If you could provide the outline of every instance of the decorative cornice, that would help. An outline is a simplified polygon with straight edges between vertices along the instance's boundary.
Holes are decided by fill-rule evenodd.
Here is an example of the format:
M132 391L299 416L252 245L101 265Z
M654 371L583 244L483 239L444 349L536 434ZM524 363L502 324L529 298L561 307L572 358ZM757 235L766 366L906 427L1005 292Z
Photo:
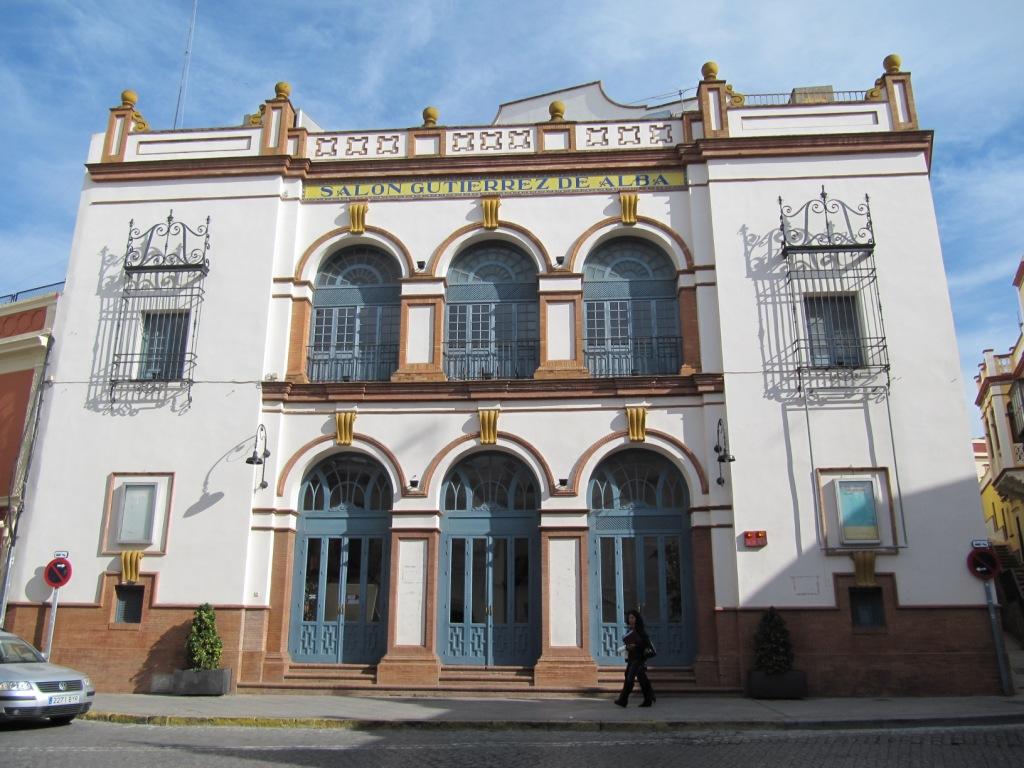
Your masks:
M261 382L263 402L394 402L424 400L447 401L506 400L542 399L556 397L562 399L633 397L697 396L724 392L723 375L715 373L696 373L689 376L646 376L614 378L534 379L511 380L370 382L299 383L285 381Z

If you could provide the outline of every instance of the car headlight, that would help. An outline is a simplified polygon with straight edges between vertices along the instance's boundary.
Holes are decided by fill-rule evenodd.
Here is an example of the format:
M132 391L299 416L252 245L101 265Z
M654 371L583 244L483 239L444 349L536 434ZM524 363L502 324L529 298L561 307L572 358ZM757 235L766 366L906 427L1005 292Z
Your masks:
M27 681L6 681L0 680L0 691L31 691L32 687L31 683Z

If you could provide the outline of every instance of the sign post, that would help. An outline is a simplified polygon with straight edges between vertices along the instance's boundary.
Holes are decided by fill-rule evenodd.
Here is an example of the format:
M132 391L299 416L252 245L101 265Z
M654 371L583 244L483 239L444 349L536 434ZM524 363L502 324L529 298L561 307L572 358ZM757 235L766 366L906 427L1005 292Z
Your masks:
M53 590L53 595L48 625L45 657L49 662L52 652L53 636L59 599L59 589L68 583L71 577L72 571L71 563L67 558L66 553L62 552L45 566L43 575L45 581Z
M973 540L971 549L967 558L967 566L970 573L983 581L988 614L996 652L1001 685L1004 695L1013 695L1013 690L1005 656L1002 629L996 609L992 580L999 574L1000 566L994 551L987 540Z

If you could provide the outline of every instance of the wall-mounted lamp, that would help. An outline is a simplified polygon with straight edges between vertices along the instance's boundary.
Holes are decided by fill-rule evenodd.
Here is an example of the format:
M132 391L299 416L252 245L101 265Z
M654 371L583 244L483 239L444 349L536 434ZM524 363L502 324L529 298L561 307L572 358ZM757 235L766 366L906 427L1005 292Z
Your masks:
M559 482L559 486L563 487L568 487L569 483L569 482L568 478L560 478L558 482Z
M718 421L716 443L714 447L714 451L717 455L717 460L719 464L719 475L716 482L720 486L725 484L725 479L722 473L722 464L727 463L731 463L735 461L735 456L730 453L728 443L728 437L725 427L724 420L720 418Z
M261 481L259 485L260 490L268 487L268 483L265 479L265 459L269 458L271 454L267 446L267 433L264 425L260 424L257 430L252 455L245 460L247 464L261 466ZM263 451L259 452L260 440L262 436Z
M418 477L414 475L411 478L409 482L409 487L412 489L417 489L419 485L419 481Z
M426 265L426 261L417 261L416 264L417 270L421 272L425 270Z
M561 268L564 264L565 259L564 256L557 256L555 259L556 265Z

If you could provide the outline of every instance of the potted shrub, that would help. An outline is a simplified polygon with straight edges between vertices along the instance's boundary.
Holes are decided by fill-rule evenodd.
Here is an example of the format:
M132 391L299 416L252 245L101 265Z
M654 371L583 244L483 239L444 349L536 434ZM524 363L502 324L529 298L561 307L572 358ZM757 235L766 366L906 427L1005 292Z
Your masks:
M196 608L185 646L187 670L175 670L173 680L173 692L180 695L222 695L229 692L231 684L231 669L221 669L222 642L216 627L215 610L209 603L205 603Z
M748 695L754 698L773 699L794 699L805 698L807 691L806 676L804 672L792 669L793 653L789 631L782 616L772 607L762 616L754 636L754 668L748 672Z

